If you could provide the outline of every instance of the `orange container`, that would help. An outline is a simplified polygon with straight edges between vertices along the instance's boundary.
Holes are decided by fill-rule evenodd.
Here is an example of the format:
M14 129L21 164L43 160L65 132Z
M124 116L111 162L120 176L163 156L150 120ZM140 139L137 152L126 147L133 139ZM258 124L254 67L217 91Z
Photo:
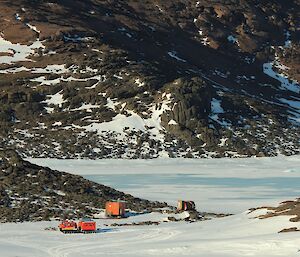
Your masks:
M80 231L96 231L96 222L91 220L82 220L78 223L78 227Z
M125 211L125 202L117 201L106 202L106 215L109 217L124 217L126 212Z

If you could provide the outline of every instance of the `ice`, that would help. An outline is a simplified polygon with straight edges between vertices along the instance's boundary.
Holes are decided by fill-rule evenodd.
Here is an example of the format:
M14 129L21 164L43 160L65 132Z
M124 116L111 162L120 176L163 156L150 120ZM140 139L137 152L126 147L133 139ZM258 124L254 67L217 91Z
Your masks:
M155 160L68 160L42 159L28 159L36 164L49 166L54 169L70 172L74 174L81 175L88 179L105 184L140 197L148 199L165 201L175 206L177 199L193 199L202 211L207 211L237 213L252 207L273 204L299 196L300 170L300 156L286 157L282 156L273 158L224 159L200 159L196 160L180 159L168 159L162 158ZM285 172L289 170L294 172Z

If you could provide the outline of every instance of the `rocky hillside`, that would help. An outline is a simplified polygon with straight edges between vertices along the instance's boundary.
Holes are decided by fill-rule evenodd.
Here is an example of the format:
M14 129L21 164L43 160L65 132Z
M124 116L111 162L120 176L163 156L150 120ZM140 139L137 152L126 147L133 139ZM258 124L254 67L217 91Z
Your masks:
M281 0L264 1L258 0L208 0L204 1L180 0L165 1L161 0L143 1L125 0L55 0L51 1L33 0L2 0L0 6L0 147L13 147L24 156L71 158L81 157L94 158L153 158L161 156L180 157L260 156L289 155L299 153L300 90L299 81L299 53L300 4L298 0L285 1Z
M150 210L167 206L165 203L153 202L136 198L128 194L123 193L106 186L95 183L78 176L52 170L48 168L35 165L23 160L13 151L4 151L0 150L0 222L9 222L32 221L47 220L51 218L79 218L92 216L99 213L100 209L103 209L106 201L119 199L125 200L128 208L135 211L139 211Z

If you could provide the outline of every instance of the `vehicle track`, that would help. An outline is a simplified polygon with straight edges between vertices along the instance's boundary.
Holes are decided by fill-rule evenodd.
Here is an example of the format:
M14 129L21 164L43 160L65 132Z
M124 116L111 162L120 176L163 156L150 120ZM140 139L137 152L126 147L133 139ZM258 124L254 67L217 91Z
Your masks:
M68 257L77 254L88 252L97 252L98 255L106 256L105 249L107 249L107 254L119 254L124 253L124 249L122 246L126 245L126 247L131 246L152 243L158 241L162 241L167 240L181 233L180 232L164 228L156 228L158 229L137 230L133 229L115 232L112 233L124 233L129 234L124 236L115 238L105 235L106 238L99 238L99 241L93 238L91 242L84 242L80 241L80 245L78 242L69 243L62 245L56 246L48 249L47 254L52 257ZM131 248L136 248L134 247L128 247Z

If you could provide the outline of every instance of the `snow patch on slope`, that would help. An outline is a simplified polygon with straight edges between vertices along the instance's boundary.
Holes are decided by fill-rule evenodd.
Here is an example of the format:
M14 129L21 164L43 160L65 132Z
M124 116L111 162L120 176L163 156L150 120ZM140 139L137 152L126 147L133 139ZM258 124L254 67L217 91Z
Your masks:
M296 124L300 124L300 99L295 98L294 100L290 100L282 98L278 100L282 101L281 102L289 106L289 111L288 111L290 114L289 118L291 122Z
M61 91L53 95L48 96L48 99L43 102L45 103L49 106L50 105L57 105L58 107L62 107L62 104L65 102L63 98L63 91ZM47 113L52 113L54 109L51 107L46 107L45 109L49 112Z
M281 89L288 90L296 93L300 93L300 86L298 82L296 81L290 80L288 76L283 73L280 73L274 70L274 67L279 67L279 66L283 67L284 66L280 65L279 60L275 60L274 62L264 63L263 66L263 70L265 74L275 79L281 83Z
M143 118L137 113L132 110L126 109L126 103L121 104L121 103L107 97L107 107L115 111L117 106L121 106L122 107L121 111L123 112L117 114L111 121L105 122L100 123L94 122L87 126L81 127L88 131L97 131L98 134L102 134L104 132L115 132L119 135L119 139L124 139L126 136L126 131L136 131L149 132L152 138L160 140L165 140L163 135L164 129L161 124L161 116L166 110L170 110L169 104L171 103L171 94L163 94L162 97L163 100L158 104L154 105L150 108L151 114L150 118ZM102 95L105 96L105 94Z
M37 40L30 45L26 45L18 44L20 43L15 44L7 40L5 40L0 34L0 64L11 64L23 61L31 61L30 56L34 54L37 49L41 48L45 48L41 41Z
M227 127L231 125L231 124L225 121L219 117L220 114L224 114L225 112L221 105L221 100L219 100L215 98L213 98L211 102L211 115L208 117L214 121L225 127Z

